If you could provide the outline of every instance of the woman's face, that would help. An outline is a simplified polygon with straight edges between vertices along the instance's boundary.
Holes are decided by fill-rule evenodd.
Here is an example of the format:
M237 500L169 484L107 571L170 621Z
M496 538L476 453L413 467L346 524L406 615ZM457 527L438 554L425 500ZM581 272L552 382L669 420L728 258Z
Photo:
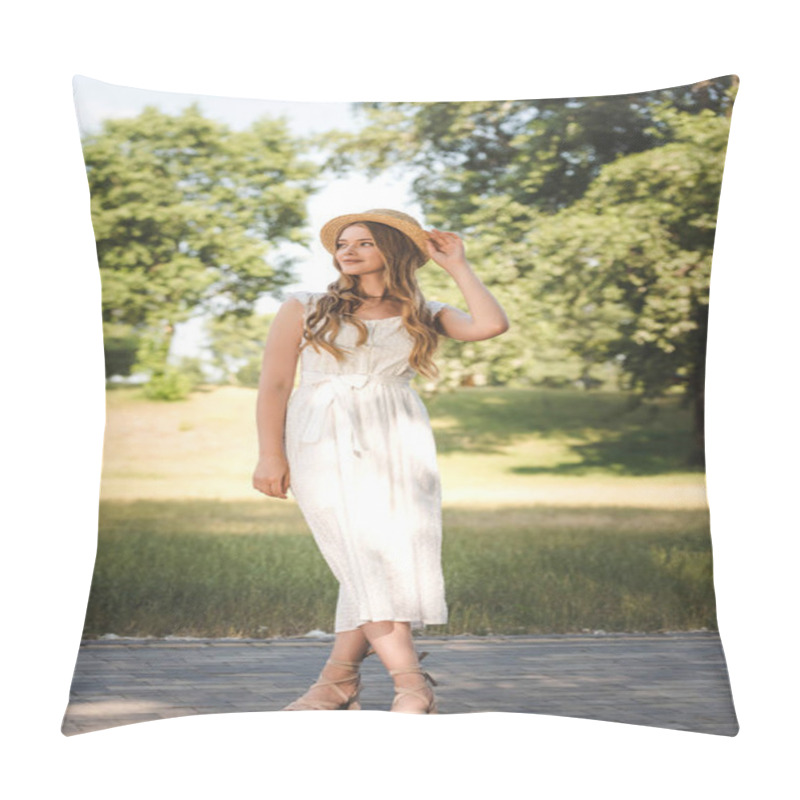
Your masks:
M338 264L344 274L355 275L361 275L383 271L386 267L386 262L378 249L373 237L368 228L361 224L354 224L347 227L340 235L336 243L335 257Z

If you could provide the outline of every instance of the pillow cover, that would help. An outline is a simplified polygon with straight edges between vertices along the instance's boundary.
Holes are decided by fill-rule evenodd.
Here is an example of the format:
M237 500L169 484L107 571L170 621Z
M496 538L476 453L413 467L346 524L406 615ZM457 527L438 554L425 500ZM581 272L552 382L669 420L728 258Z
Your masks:
M434 258L413 273L438 338L435 375L416 371L411 383L435 438L442 493L435 482L416 526L438 532L447 613L412 624L414 642L435 684L439 713L498 711L578 717L732 736L738 729L716 616L708 506L705 491L704 390L711 259L725 155L738 78L733 75L633 95L437 103L283 103L146 91L74 77L75 102L89 187L102 288L107 414L96 564L62 733L70 735L146 720L207 713L280 710L317 679L353 600L318 544L334 516L307 514L290 486L286 499L259 494L250 480L258 454L255 409L266 336L278 305L295 297L306 319L339 276L317 233L338 215L398 209L432 229L458 235L471 270L489 290L511 324L490 338L451 337L461 312L479 318L487 307ZM420 323L421 302L414 314L363 313L368 359L383 358ZM361 709L390 709L393 682L378 658L368 658L362 668ZM376 483L364 480L353 488L363 505L378 506ZM428 477L436 471L416 439L407 451ZM399 476L397 451L374 463ZM327 400L350 410L339 388Z

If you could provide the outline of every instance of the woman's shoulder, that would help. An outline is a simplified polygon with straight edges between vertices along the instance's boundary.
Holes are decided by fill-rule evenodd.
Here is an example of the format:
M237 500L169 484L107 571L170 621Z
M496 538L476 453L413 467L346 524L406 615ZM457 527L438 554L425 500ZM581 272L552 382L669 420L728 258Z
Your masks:
M435 316L444 308L453 308L455 307L445 302L434 300L426 300L426 304L432 315Z
M306 309L318 299L326 293L324 292L316 292L305 290L298 290L284 293L285 300L292 299L292 298L297 299Z

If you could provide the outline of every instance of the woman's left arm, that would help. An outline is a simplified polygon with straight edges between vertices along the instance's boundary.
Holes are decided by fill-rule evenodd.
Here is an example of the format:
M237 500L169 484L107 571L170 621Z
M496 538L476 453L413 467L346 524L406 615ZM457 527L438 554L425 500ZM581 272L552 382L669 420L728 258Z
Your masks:
M446 335L454 339L464 341L477 341L496 337L507 331L511 325L501 306L473 270L466 258L463 242L457 234L432 228L429 232L428 250L430 257L452 277L463 294L470 312L465 313L453 308L443 308L438 315L439 324Z

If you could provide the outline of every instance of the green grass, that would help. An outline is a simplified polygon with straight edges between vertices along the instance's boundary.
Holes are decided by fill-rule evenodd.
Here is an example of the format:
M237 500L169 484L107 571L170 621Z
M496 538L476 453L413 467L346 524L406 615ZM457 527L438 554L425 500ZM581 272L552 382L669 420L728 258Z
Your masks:
M450 620L447 626L429 626L426 634L504 634L566 632L601 628L608 631L716 629L707 514L688 510L549 508L495 510L467 509L445 511L443 557ZM183 501L103 502L100 517L101 533L84 634L88 639L110 632L122 636L229 636L264 637L301 635L313 629L332 630L337 586L295 506L247 502Z
M443 564L450 622L426 629L429 634L548 633L599 629L614 631L716 629L708 514L703 471L687 465L691 444L691 412L674 396L630 410L626 394L560 390L475 388L426 400L436 437L443 484L444 518ZM175 404L151 401L128 388L108 392L98 551L84 635L247 637L301 635L313 629L332 630L337 587L295 502L264 498L249 484L256 454L255 389L209 388Z
M451 454L490 456L517 451L522 458L513 470L515 474L581 476L596 474L627 476L661 475L669 473L702 473L703 469L687 464L691 448L691 410L680 406L678 398L672 397L649 402L631 409L629 395L613 392L588 393L568 390L484 388L443 394L430 399L428 406L436 435L438 452L444 456Z
M290 513L291 520L267 518L264 505L244 501L238 504L197 501L101 503L101 532L84 633L89 638L108 632L129 636L240 636L293 635L308 632L307 621L321 618L336 602L336 589L311 537L305 533L296 513Z
M708 520L703 512L607 508L600 514L596 509L574 508L540 508L504 513L476 511L447 515L444 555L450 617L447 633L506 634L569 632L599 629L610 631L653 631L716 628Z

